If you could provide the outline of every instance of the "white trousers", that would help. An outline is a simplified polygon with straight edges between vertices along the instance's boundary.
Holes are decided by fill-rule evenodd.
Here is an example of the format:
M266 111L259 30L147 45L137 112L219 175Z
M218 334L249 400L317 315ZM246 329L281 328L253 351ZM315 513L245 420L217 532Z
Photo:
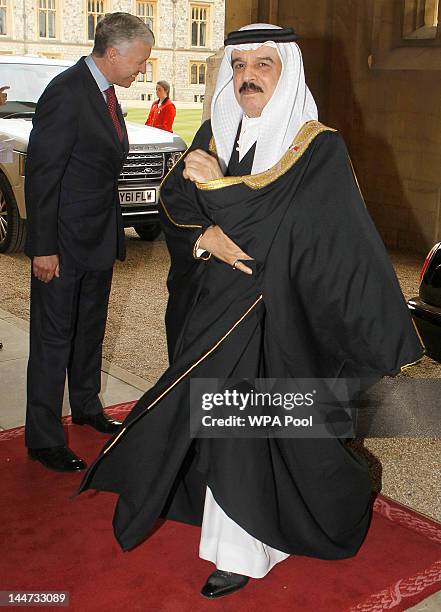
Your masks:
M254 578L262 578L270 571L275 564L286 559L289 555L266 545L253 537L226 515L222 509L216 502L209 487L207 486L204 509L199 554L202 559L213 562L217 569L244 575Z

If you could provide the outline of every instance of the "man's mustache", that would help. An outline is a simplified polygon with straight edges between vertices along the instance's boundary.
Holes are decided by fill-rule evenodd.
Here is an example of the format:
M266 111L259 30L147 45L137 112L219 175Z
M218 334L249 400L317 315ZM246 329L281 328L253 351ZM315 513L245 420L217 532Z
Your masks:
M252 82L245 81L241 86L238 93L242 93L246 91L251 91L263 93L263 90L258 86Z

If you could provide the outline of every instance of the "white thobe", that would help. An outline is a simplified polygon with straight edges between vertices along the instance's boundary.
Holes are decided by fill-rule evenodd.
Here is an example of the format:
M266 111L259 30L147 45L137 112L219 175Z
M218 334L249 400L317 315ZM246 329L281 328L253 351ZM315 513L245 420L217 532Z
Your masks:
M248 576L254 578L262 578L270 571L275 564L286 559L289 555L273 548L261 542L249 534L241 527L226 515L222 508L217 504L209 487L207 486L199 552L200 557L214 563L218 569ZM244 114L242 121L240 134L236 145L240 162L258 138L260 118L249 118ZM200 250L197 255L202 254L204 250Z
M213 562L217 569L244 575L254 578L262 578L271 570L274 565L287 558L288 554L273 548L261 542L249 534L229 517L225 513L215 500L209 487L207 485L199 551L199 556L203 559Z

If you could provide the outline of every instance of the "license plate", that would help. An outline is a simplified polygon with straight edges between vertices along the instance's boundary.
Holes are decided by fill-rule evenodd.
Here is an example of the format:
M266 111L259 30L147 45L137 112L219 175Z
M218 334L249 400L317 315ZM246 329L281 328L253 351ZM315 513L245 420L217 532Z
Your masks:
M145 190L119 190L120 205L141 205L156 204L156 189L147 189Z

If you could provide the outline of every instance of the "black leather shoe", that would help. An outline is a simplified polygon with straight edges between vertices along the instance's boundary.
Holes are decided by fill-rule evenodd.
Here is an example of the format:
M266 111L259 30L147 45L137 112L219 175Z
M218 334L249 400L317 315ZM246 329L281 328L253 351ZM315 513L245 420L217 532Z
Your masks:
M201 595L208 598L216 598L230 594L246 586L249 580L247 576L220 570L215 570L208 578L201 591Z
M54 470L64 472L72 472L84 470L86 467L86 463L76 455L67 446L54 446L56 447L44 448L28 448L28 454L29 458L35 461L38 461L48 468Z
M121 427L122 423L118 421L110 419L103 413L98 413L98 414L90 416L72 418L72 423L79 425L88 425L92 427L101 433L112 434L118 431Z

